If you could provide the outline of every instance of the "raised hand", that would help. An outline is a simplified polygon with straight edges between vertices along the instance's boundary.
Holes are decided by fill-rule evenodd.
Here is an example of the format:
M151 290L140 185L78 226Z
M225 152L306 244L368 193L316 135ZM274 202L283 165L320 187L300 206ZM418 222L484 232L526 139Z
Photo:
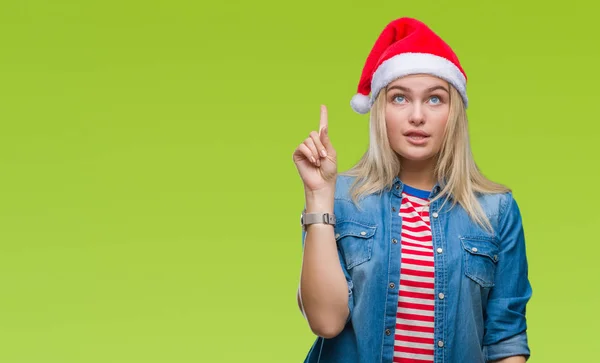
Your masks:
M336 152L332 145L328 135L328 116L326 107L322 104L320 118L319 131L312 131L309 135L296 149L293 154L293 159L304 185L305 191L316 191L328 188L335 188L335 182L337 175L337 163Z

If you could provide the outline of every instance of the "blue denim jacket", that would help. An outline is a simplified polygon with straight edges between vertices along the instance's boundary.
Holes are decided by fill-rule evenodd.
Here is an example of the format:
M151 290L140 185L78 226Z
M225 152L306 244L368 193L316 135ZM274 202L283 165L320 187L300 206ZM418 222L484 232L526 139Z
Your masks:
M430 222L434 247L435 285L434 362L439 363L481 363L516 355L530 356L527 338L525 309L532 293L528 272L523 226L519 208L511 192L479 196L479 200L495 231L490 233L469 219L464 209L457 204L450 210L450 200L440 209L444 196L430 205ZM358 210L352 202L348 191L353 177L339 175L336 184L334 211L337 218L335 233L340 261L348 284L350 314L344 330L336 337L329 339L318 337L308 353L304 363L373 363L392 362L393 356L401 255L400 235L402 224L398 211L404 184L396 177L392 186L380 194L373 194L360 201ZM440 186L436 185L431 192L430 199L440 192ZM305 232L301 232L304 246Z

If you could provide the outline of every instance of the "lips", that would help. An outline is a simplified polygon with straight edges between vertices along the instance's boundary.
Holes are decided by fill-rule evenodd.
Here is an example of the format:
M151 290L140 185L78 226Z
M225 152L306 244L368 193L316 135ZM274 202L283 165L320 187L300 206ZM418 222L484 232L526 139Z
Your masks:
M407 138L410 143L414 145L422 145L428 141L426 141L430 136L430 135L422 131L418 130L412 130L405 133L404 134Z
M409 131L404 134L405 136L418 139L423 138L429 137L430 135L422 131Z

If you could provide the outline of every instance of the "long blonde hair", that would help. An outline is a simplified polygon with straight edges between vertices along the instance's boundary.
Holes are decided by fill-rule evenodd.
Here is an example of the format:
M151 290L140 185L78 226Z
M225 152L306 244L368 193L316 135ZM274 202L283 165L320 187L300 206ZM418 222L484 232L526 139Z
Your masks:
M511 191L508 187L494 182L486 178L480 171L474 160L470 146L468 130L468 122L463 101L456 89L450 85L450 100L449 115L434 172L434 176L442 188L438 195L432 199L430 203L446 195L445 204L451 195L452 207L457 203L462 206L469 216L486 230L491 231L492 227L490 222L477 199L477 193L500 193ZM385 120L386 98L387 89L383 89L378 95L371 110L370 119L370 134L368 150L358 162L348 170L339 174L356 177L351 187L350 192L353 201L357 203L360 198L369 194L380 192L386 188L391 186L395 177L400 175L401 165L399 155L390 147Z

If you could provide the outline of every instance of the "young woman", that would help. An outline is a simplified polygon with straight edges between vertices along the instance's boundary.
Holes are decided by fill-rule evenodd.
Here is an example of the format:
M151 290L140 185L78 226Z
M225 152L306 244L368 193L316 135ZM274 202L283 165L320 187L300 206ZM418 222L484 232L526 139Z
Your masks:
M532 293L528 272L523 227L519 208L510 190L485 178L476 166L470 150L466 112L467 102L465 73L452 49L421 21L403 17L388 24L378 38L367 59L352 106L359 113L370 113L370 139L368 151L352 169L338 175L335 150L328 135L327 109L322 105L319 131L312 131L294 152L293 159L304 185L306 205L301 217L303 254L298 303L311 329L318 336L304 362L342 363L414 362L478 363L483 362L523 363L531 356L527 339L525 310Z

